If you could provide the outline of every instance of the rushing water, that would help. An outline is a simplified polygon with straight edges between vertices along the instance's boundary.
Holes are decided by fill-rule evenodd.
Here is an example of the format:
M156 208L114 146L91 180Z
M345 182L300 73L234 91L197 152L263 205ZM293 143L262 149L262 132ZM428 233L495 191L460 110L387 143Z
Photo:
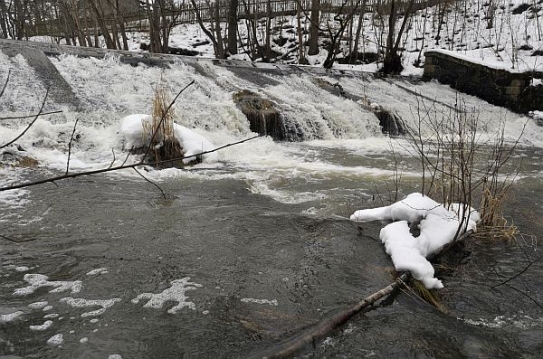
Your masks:
M378 240L380 222L357 227L346 219L354 210L388 203L395 190L395 168L390 146L405 158L400 191L405 194L418 188L417 164L410 159L406 140L382 137L376 118L355 103L320 89L310 74L280 76L274 73L245 76L203 60L197 67L178 63L170 69L122 65L115 59L78 59L68 56L52 60L81 101L84 112L70 110L38 120L18 144L27 156L37 159L39 168L0 167L2 184L41 178L66 171L67 148L76 118L78 141L73 143L70 172L103 167L124 162L118 119L132 113L150 113L153 88L161 76L174 93L195 79L176 105L178 121L199 131L219 146L251 136L247 122L232 100L232 93L241 89L255 90L275 100L289 120L301 127L309 141L297 143L278 143L263 137L218 152L219 163L203 164L186 171L173 169L145 172L166 195L131 171L73 179L0 194L0 357L51 358L201 358L239 358L265 349L389 284L393 279L391 262ZM439 292L447 312L440 312L406 291L375 310L359 316L325 340L299 355L303 357L338 358L540 358L543 354L543 317L540 305L543 301L543 276L537 239L528 235L542 233L543 130L527 119L464 95L461 100L470 111L477 111L489 135L503 119L507 139L517 139L526 120L527 127L512 161L521 169L504 212L526 234L513 243L471 241L462 255L454 256L455 268L438 272L446 287ZM325 75L318 77L331 83L340 82L345 90L397 112L413 125L422 101L439 100L426 110L445 114L459 96L452 90L434 83L382 80L366 76L334 78ZM9 85L1 102L2 116L37 112L45 89L33 80L32 70L21 57L10 59L0 54L2 76L11 68ZM0 144L10 140L24 129L29 120L0 121ZM44 112L58 109L54 103L47 103ZM527 268L520 276L505 282Z

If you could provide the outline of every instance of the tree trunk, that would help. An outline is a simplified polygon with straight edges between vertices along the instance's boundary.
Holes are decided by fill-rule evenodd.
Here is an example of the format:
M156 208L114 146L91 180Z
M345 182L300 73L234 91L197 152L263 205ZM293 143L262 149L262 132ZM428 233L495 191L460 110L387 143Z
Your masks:
M7 10L6 6L5 1L0 1L0 27L2 30L2 38L7 38L9 34L8 29L8 23Z
M27 0L18 0L14 2L15 22L15 29L14 34L17 40L22 40L25 36L25 9L27 5Z
M319 52L318 39L319 41L319 34L320 12L320 0L313 0L311 8L311 17L310 26L309 46L308 55L317 55Z
M271 2L272 1L268 0L266 4L267 8L266 12L267 14L266 18L265 43L265 47L263 53L263 58L268 62L271 56Z
M303 37L301 23L301 3L297 1L297 25L298 29L297 30L299 53L299 59L298 63L301 64L307 65L308 61L305 57L305 47L303 41Z
M150 6L148 2L148 12L150 24L150 44L151 52L158 53L162 53L162 45L160 39L160 19L161 15L160 12L161 8L160 4L162 0L155 0Z
M224 46L221 27L220 20L220 5L218 1L216 1L214 5L214 12L215 28L218 54L219 58L226 58L225 48Z
M366 5L366 1L368 0L363 0L362 5L359 16L359 22L358 22L356 31L355 40L353 48L353 52L357 55L355 55L355 63L358 58L358 53L359 40L362 32L363 26L364 16ZM353 53L351 53L351 61Z
M227 32L228 52L231 54L237 54L238 52L237 40L238 18L238 8L239 0L230 0L229 6L228 21L228 34Z

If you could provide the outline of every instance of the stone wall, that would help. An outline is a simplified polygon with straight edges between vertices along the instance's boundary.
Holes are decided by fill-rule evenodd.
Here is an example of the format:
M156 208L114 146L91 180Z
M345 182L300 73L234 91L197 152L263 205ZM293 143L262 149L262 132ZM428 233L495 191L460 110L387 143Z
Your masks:
M528 73L510 72L504 69L490 67L470 61L464 57L451 55L443 52L429 50L425 54L424 80L435 79L442 83L448 84L462 92L479 97L493 104L506 107L516 112L525 113L535 110L543 110L543 85L530 86L534 73ZM542 74L536 74L537 78Z

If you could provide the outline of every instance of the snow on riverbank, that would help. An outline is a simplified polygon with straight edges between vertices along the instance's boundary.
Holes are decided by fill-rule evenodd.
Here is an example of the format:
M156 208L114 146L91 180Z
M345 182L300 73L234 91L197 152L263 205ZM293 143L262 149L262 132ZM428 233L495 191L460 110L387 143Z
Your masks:
M460 204L452 206L450 210L430 198L419 193L412 193L404 199L389 206L356 211L349 219L355 222L366 222L376 220L393 222L385 226L380 233L380 238L384 244L387 252L390 256L397 271L410 271L414 277L422 282L429 289L444 287L442 282L434 277L434 268L426 258L429 255L435 253L438 249L454 240L460 224L459 218L464 220L460 233L476 229L476 224L479 219L479 214L472 209L464 218ZM417 238L410 231L410 225L419 219L421 219L419 224L420 234Z

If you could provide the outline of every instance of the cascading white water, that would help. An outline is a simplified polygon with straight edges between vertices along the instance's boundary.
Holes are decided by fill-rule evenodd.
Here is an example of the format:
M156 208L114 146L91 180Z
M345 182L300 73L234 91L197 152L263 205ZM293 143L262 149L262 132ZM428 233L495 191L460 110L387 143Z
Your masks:
M522 130L523 123L527 124L522 140L525 145L543 144L543 130L528 118L488 104L471 96L460 95L448 87L433 83L412 83L398 79L384 79L358 74L339 77L324 73L311 75L308 71L292 71L286 75L274 71L262 72L238 67L236 71L214 64L212 60L191 60L187 64L181 59L167 68L122 64L117 57L107 56L103 59L65 56L49 58L80 100L82 111L78 112L50 101L45 104L44 111L65 110L61 113L41 117L17 143L30 156L37 159L41 166L62 171L66 169L68 146L75 121L79 120L76 130L77 141L73 143L69 170L97 169L124 162L123 139L119 133L120 119L130 114L151 112L154 89L161 80L173 95L192 81L196 82L181 94L175 105L176 122L200 133L219 146L253 136L245 115L236 107L232 95L241 90L250 90L276 103L288 126L301 130L305 143L283 143L264 137L220 151L218 155L219 163L211 166L220 169L236 168L240 171L215 173L190 173L172 170L155 172L149 175L156 179L174 176L199 176L204 179L233 177L248 180L250 190L287 202L300 202L327 197L337 187L354 189L368 176L393 175L389 157L390 139L381 134L378 118L366 108L368 104L374 104L399 115L408 126L416 127L420 111L426 111L432 116L447 116L457 101L478 116L490 135L499 123L506 119L506 137L516 139ZM0 77L5 80L10 70L10 78L0 102L0 117L38 113L46 90L22 55L10 58L0 53ZM6 143L23 131L31 119L0 120L0 143ZM339 84L351 97L363 99L364 105L324 88L318 84ZM328 189L318 193L307 188L308 183L329 181ZM405 151L405 146L399 145L395 151Z

